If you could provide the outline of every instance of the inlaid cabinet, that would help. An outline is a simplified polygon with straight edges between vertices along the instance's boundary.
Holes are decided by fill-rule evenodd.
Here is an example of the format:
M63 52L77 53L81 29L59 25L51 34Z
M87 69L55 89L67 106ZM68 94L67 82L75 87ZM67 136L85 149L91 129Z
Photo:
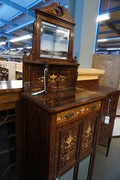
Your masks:
M75 24L73 20L69 15L66 9L55 2L47 7L43 7L35 10L36 16L33 27L33 35L32 50L29 56L24 55L23 60L23 91L22 95L24 102L24 123L23 127L24 137L24 180L89 180L91 179L97 140L100 121L100 115L102 106L102 102L106 96L100 93L90 91L83 89L76 88L78 66L76 57L73 57L74 28Z
M98 129L100 124L100 113L102 105L102 101L104 98L103 94L97 94L95 93L91 96L91 92L87 91L88 101L81 103L82 95L82 89L77 89L78 96L80 100L76 108L76 103L70 105L71 99L67 99L69 97L73 97L70 93L66 98L66 101L56 100L61 103L61 106L57 106L50 102L51 100L48 94L48 99L44 99L44 105L40 103L40 99L42 102L43 95L39 95L34 97L29 93L23 93L24 103L24 116L25 148L25 157L24 161L25 167L25 179L38 179L51 180L56 179L65 180L71 178L71 180L87 179L91 179L94 157L98 133ZM58 97L63 96L64 92L62 93L58 93ZM95 99L90 102L91 97ZM49 99L49 107L47 105ZM83 177L81 177L81 173L83 173ZM75 101L74 96L72 100ZM98 95L100 96L98 100ZM86 95L86 92L83 93Z

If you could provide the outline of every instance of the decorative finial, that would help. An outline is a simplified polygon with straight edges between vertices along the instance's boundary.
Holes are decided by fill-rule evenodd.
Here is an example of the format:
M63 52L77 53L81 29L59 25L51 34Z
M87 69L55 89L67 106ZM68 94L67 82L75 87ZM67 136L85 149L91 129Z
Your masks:
M74 56L74 61L77 62L77 56Z
M63 14L62 6L60 6L60 1L59 4L56 10L56 12L57 14L62 16Z

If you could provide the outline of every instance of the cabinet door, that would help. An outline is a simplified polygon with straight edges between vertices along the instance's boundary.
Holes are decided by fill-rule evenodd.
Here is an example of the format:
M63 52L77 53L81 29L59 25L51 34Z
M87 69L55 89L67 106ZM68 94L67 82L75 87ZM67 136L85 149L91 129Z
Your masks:
M70 126L63 128L58 128L57 131L57 139L56 156L56 162L55 160L56 164L55 166L56 168L56 174L60 176L62 175L60 174L64 174L64 172L74 165L74 164L76 160L76 152L77 148L78 134L79 126L77 125L75 126Z
M82 136L80 140L80 145L81 143L80 148L80 150L79 157L83 157L85 154L89 154L93 147L94 146L95 134L97 122L97 115L96 117L95 115L91 117L84 120L82 126Z
M11 109L11 110L0 111L0 179L4 180L8 179L11 180L16 179L16 145L16 120L15 109Z

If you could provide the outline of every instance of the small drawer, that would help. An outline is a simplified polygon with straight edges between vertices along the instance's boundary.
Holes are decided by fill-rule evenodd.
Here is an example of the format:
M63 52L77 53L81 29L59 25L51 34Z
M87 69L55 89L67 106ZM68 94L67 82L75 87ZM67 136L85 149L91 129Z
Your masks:
M65 122L69 120L71 120L75 118L77 118L90 113L100 109L101 105L101 101L98 101L96 102L82 106L80 106L76 108L71 109L57 114L57 124L60 124L61 122Z

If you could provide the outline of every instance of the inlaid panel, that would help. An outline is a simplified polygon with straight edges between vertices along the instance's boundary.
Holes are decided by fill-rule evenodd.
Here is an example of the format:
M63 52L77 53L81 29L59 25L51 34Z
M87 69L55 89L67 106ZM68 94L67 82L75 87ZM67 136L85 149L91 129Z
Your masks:
M65 121L70 120L74 118L78 118L79 117L95 111L100 109L101 105L101 101L99 101L94 103L93 103L83 106L78 107L73 109L62 112L58 114L57 115L57 124L59 124L63 122L67 122Z
M48 68L47 81L47 87L49 88L56 87L60 86L59 87L64 85L65 86L69 86L73 85L73 81L71 77L71 73L72 74L74 73L73 69L66 69L66 71L62 69L58 68L59 69L55 68L57 69ZM42 68L37 69L32 69L31 76L31 88L37 88L35 87L43 88L44 84L44 67Z
M95 118L89 119L86 120L88 121L84 121L83 124L82 137L81 141L80 156L81 156L85 153L90 151L92 149L94 140L95 136L94 138L95 133L96 123L97 118L93 117Z
M78 133L78 127L76 126L77 127L70 128L63 131L62 129L59 130L58 137L59 144L58 145L56 154L57 153L58 153L57 160L57 164L56 164L58 172L63 170L65 168L71 166L71 164L75 162L76 154L77 145Z

